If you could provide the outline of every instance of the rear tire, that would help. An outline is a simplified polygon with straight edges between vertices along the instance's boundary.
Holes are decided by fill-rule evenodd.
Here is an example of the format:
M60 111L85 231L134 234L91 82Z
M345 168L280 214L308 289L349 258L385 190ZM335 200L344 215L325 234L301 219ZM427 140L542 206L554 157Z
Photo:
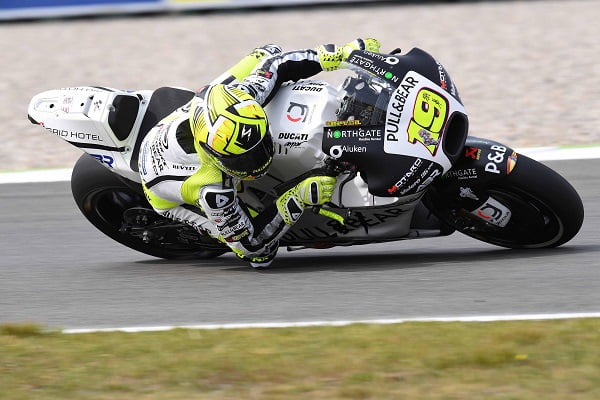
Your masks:
M478 195L490 196L511 210L512 215L507 225L502 227L487 222L469 213L473 208L468 205L469 200L455 196L456 191L451 192L444 187L442 180L427 193L424 201L436 216L457 230L476 239L499 246L510 248L547 248L560 246L573 238L581 228L584 216L584 209L580 197L570 183L552 169L530 158L519 154L517 163L513 171L503 178L481 187L476 187Z
M196 244L191 245L186 243L169 243L162 246L155 243L147 243L138 237L121 231L123 223L123 213L129 209L139 207L152 209L147 201L139 184L122 177L112 172L87 154L83 154L76 163L72 173L71 184L72 194L77 205L85 217L99 230L114 240L130 248L155 257L170 259L209 259L223 254L226 250L204 249Z

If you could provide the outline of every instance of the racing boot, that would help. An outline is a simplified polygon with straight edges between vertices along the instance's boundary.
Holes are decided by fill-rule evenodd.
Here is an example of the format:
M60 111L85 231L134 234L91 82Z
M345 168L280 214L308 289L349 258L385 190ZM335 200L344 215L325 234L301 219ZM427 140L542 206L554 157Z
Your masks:
M273 244L274 249L265 255L255 256L252 257L244 255L242 253L234 251L234 254L240 259L244 261L249 262L250 266L255 269L263 269L269 267L272 263L277 253L278 249L278 241Z

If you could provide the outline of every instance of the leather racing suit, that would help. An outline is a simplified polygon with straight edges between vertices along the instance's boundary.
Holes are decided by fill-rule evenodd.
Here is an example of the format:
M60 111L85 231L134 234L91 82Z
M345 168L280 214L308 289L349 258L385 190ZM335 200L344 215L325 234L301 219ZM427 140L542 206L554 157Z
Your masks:
M298 218L303 209L301 205L293 202L274 204L253 217L237 196L238 180L224 173L218 169L203 150L195 146L189 120L190 102L163 119L148 133L140 148L139 169L146 195L155 211L168 218L187 223L201 232L205 232L227 244L238 257L258 264L271 261L277 251L278 240ZM317 51L312 49L293 51L282 53L278 46L268 45L256 50L210 84L222 83L236 87L252 95L260 105L266 105L282 83L310 77L323 71Z

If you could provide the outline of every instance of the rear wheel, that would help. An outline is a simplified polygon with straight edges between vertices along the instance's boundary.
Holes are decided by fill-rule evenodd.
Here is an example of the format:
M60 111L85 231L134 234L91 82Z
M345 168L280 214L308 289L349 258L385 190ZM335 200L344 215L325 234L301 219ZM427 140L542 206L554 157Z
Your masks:
M139 184L128 180L113 173L90 156L85 154L80 157L73 170L71 181L71 189L76 203L83 214L97 229L116 241L130 248L152 256L168 259L203 259L212 258L223 254L226 250L212 239L203 237L192 227L171 221L155 213L147 201Z
M511 248L540 248L555 247L565 243L575 236L583 224L584 212L582 201L573 187L560 175L548 167L523 155L519 155L517 163L513 171L502 179L481 187L473 188L472 196L456 196L456 188L445 188L442 181L428 192L425 199L427 205L438 217L459 231L476 239L496 245ZM489 208L499 214L499 219L491 220L490 215L481 209L489 204ZM474 196L485 203L479 202L474 208Z

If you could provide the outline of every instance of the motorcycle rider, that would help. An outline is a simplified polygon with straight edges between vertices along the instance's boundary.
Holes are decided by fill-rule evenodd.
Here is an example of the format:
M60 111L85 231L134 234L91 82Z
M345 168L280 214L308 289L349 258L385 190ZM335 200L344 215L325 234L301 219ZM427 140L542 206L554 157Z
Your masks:
M375 52L379 51L379 42L374 39L357 39L342 46L329 44L310 49L283 52L277 45L267 45L256 49L205 88L201 89L189 103L176 110L152 128L142 143L139 162L139 169L145 194L155 211L166 217L187 223L227 244L236 255L256 268L269 266L278 250L278 240L299 218L305 208L330 202L337 179L329 176L310 176L288 190L271 205L258 214L247 208L236 195L239 180L258 179L267 173L273 157L274 149L267 118L263 108L275 94L282 83L310 77L322 71L334 71L355 49L364 49Z

